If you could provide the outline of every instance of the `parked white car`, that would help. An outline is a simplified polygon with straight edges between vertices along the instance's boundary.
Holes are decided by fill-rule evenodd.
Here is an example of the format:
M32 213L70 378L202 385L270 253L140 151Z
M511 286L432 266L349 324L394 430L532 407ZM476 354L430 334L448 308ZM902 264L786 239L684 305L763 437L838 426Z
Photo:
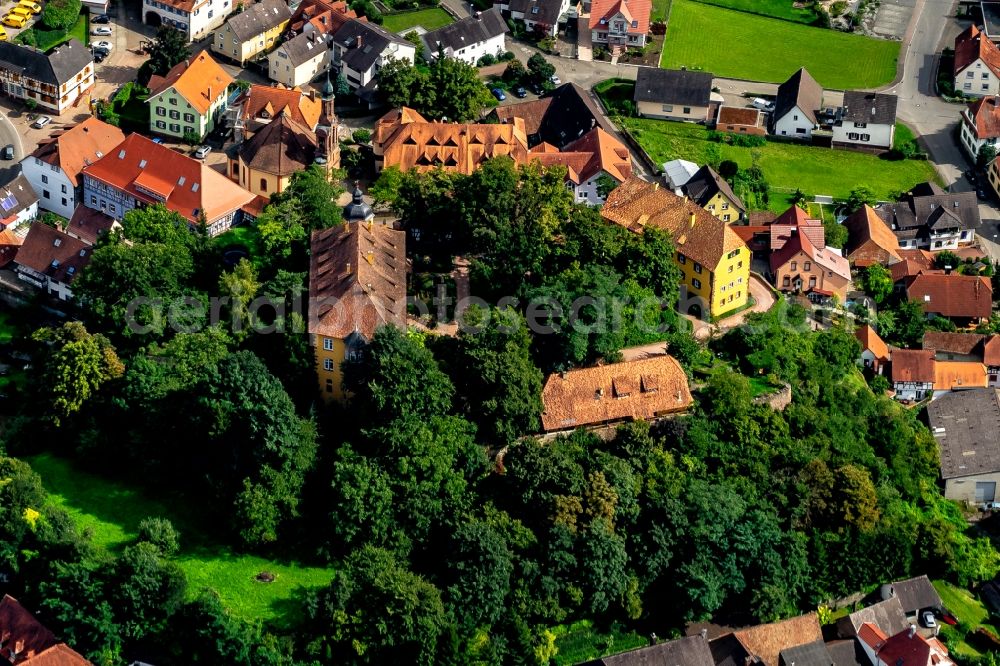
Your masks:
M204 159L212 150L211 146L203 145L198 148L194 153L194 157L198 159Z
M752 106L760 110L767 111L773 111L774 107L774 103L758 97L753 99Z
M922 622L925 627L929 628L933 628L937 626L935 617L933 612L928 610L929 611L924 611L921 615Z
M111 27L107 26L97 26L91 30L91 34L95 36L109 36L113 35L113 31Z
M979 509L984 512L987 511L1000 510L1000 502L993 501L991 502L986 502L979 505Z
M111 52L114 48L113 44L109 41L105 40L95 41L91 43L91 48L98 49L102 49Z

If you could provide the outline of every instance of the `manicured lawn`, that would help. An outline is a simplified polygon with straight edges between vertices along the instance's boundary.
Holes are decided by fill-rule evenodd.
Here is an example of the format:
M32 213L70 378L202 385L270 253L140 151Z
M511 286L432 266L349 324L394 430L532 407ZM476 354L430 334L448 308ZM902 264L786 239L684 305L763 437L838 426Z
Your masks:
M450 15L441 8L435 7L414 11L384 15L383 27L388 31L396 33L415 27L420 26L429 31L451 24L453 20Z
M261 619L290 627L298 618L300 606L297 599L305 590L329 584L333 571L324 567L303 566L291 561L278 561L236 552L218 541L212 526L204 523L197 508L181 497L153 498L138 487L117 483L75 468L70 461L46 454L25 459L41 477L53 503L67 510L80 528L91 530L95 543L114 551L135 538L139 521L151 515L169 518L181 533L182 545L177 561L187 576L191 597L205 586L216 589L226 606L239 616L248 619ZM277 575L273 583L258 583L253 578L263 570Z
M569 625L560 625L552 630L556 637L556 646L558 650L553 662L558 666L569 666L601 657L649 645L648 639L634 632L624 630L613 626L607 633L595 629L590 621L585 620Z
M695 0L702 3L753 14L757 14L800 23L811 24L817 19L816 13L810 8L797 8L791 0Z
M708 129L694 124L631 118L620 118L621 124L628 129L657 165L679 157L701 164L719 159L736 161L742 169L752 165L752 153L760 153L759 164L772 189L769 208L777 212L786 210L791 195L798 187L808 195L827 195L843 200L849 196L851 190L863 184L871 188L880 200L887 200L921 182L937 179L936 173L929 162L918 160L884 160L866 153L775 142L769 142L761 148L742 148L708 140Z
M18 35L15 40L22 43L33 44L41 51L46 52L67 41L71 38L75 38L85 45L89 43L89 16L88 12L83 12L74 26L68 31L44 29L39 21Z
M661 67L706 70L718 76L781 83L803 65L825 87L835 89L871 88L890 82L894 78L900 43L881 40L793 23L788 21L749 14L686 0L673 0L666 39L661 60Z

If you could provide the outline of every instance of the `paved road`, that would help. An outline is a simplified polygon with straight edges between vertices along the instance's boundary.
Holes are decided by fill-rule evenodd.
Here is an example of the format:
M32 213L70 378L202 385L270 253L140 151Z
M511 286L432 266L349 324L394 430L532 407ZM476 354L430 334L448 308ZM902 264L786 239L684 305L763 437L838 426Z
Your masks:
M10 162L0 162L0 182L7 183L19 173L20 169L18 164L25 154L20 134L5 113L0 113L0 148L9 144L14 145L14 160Z
M915 11L920 12L906 53L902 81L886 90L899 96L898 116L922 137L944 182L954 191L968 191L973 188L961 174L969 165L953 135L962 106L948 103L935 95L934 87L937 58L946 27L953 23L954 0L918 0Z

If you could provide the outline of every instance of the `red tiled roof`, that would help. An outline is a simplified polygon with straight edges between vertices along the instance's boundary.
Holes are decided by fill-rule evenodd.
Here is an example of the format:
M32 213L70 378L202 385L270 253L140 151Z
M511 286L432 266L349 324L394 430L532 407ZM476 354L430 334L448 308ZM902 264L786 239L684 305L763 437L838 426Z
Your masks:
M562 151L551 152L547 149L529 151L528 160L537 159L547 166L558 164L566 166L570 171L570 177L577 184L584 182L603 171L610 175L619 183L623 182L632 175L631 159L628 149L614 137L600 128L595 128L580 138L566 145ZM578 176L573 179L574 171ZM550 144L539 144L544 147Z
M355 332L370 341L377 328L384 325L405 326L406 286L405 232L393 230L383 225L359 223L346 223L312 233L309 284L310 311L308 332L332 338L344 339Z
M874 329L870 325L864 324L855 331L855 336L862 345L862 349L870 351L874 354L877 359L884 361L889 359L890 355L888 347Z
M979 31L973 24L955 39L954 72L956 76L970 65L981 59L984 63L995 75L1000 76L1000 49L988 38Z
M84 174L125 192L146 203L160 202L192 223L197 223L201 213L210 224L236 210L253 199L254 195L203 163L150 140L134 132L102 159L84 169Z
M93 250L91 246L53 227L37 222L32 224L16 256L17 264L46 275L53 280L64 283L70 283L90 261Z
M993 334L987 337L984 343L984 364L991 367L995 367L1000 366L1000 335Z
M717 121L718 125L738 125L755 127L758 126L763 126L762 114L758 109L745 107L740 107L722 106L719 110Z
M591 6L590 29L596 29L602 25L601 20L605 20L605 27L616 14L621 13L629 23L627 27L627 33L644 34L648 33L652 4L651 0L594 0ZM633 23L637 24L633 28Z
M90 662L64 644L57 642L55 636L15 599L7 594L0 601L0 642L4 647L3 662L6 663L9 651L14 650L19 654L15 662L20 666L89 666Z
M922 350L894 349L891 354L890 378L894 382L934 383L935 379L935 355L933 350Z
M864 623L858 628L857 635L860 641L874 650L878 650L885 642L888 638L885 634L878 626L870 623Z
M990 317L992 310L992 288L989 278L978 276L968 276L956 274L942 274L922 273L915 277L907 288L907 296L909 300L919 301L925 313L936 313L945 317L977 318L985 319Z
M544 410L541 416L544 430L550 432L625 420L645 419L685 410L693 403L686 375L676 360L667 354L651 358L623 362L553 374L546 381L542 395Z
M980 139L987 139L1000 137L1000 99L996 96L985 96L968 105L968 112L972 119L972 125L975 130L976 137ZM969 122L966 117L965 122Z
M951 390L959 388L984 388L988 387L986 366L980 362L957 361L935 361L935 373L934 390Z
M95 244L99 236L113 228L117 223L113 218L100 211L82 205L77 207L65 229L67 233L91 245Z
M885 223L869 205L865 204L862 208L852 214L844 221L844 226L849 230L849 247L848 258L858 266L864 267L874 264L887 264L901 259L898 239Z
M923 335L922 349L931 349L937 352L955 353L966 355L973 355L984 340L986 336L979 334L973 334L953 332L927 331Z
M178 63L163 77L154 75L149 82L150 99L173 87L201 116L207 113L215 100L227 94L228 87L235 81L205 50L195 57Z
M828 248L821 249L815 246L806 233L799 229L780 250L774 252L771 256L771 268L774 272L794 257L798 252L802 252L818 265L849 281L850 277L850 268L847 259L835 253Z
M938 641L934 641L934 646L912 627L887 639L877 654L879 661L885 664L907 666L931 666L941 663L948 655L947 649Z

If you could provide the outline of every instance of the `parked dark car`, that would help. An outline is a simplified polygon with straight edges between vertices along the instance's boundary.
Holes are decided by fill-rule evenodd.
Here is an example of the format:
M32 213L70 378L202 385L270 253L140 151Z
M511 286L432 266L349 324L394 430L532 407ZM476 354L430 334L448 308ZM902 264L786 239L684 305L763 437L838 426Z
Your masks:
M7 144L0 152L0 156L4 160L14 160L14 146L11 144Z
M519 86L515 91L515 95L519 98L525 98L527 94L526 90L523 86Z
M978 185L976 190L977 196L980 200L986 200L988 197L987 193L985 189L982 185Z
M107 53L100 51L95 50L93 53L93 56L95 63L102 63L107 57Z
M110 17L106 14L102 14L91 18L89 23L96 24L106 24L110 23Z
M495 98L499 101L503 101L506 99L506 95L504 94L503 90L497 87L492 89L491 92Z

